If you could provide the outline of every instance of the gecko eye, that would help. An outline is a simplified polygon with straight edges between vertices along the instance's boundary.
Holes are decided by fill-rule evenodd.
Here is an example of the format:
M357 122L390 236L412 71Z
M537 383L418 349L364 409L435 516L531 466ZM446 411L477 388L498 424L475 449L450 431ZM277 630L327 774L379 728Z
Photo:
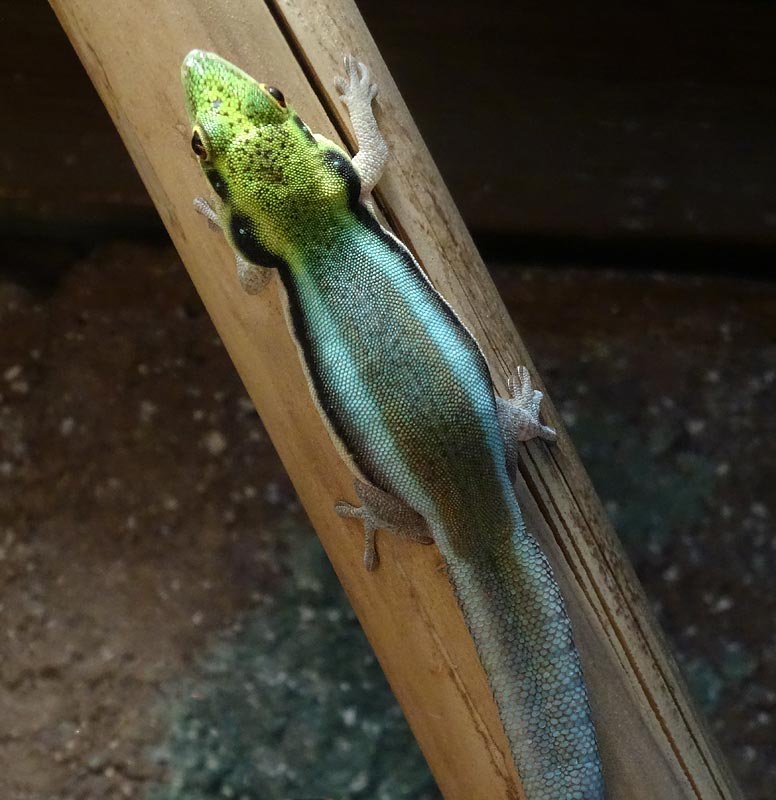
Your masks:
M191 142L192 149L198 158L205 160L208 156L207 151L203 143L200 135L198 131L194 131Z
M274 87L266 87L267 93L271 95L281 107L286 108L286 102L283 93L278 89Z

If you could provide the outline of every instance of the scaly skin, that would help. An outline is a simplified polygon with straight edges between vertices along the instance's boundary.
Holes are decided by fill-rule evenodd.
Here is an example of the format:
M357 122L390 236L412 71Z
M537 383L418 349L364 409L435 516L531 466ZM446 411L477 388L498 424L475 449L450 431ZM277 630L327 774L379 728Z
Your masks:
M220 199L214 215L238 254L238 263L276 268L285 291L288 317L316 400L338 446L360 479L388 493L419 514L440 550L491 687L528 800L601 800L604 796L602 772L579 661L563 601L546 558L524 526L507 469L505 447L488 369L477 343L419 269L406 247L380 226L365 203L372 186L364 187L351 159L336 145L312 134L280 96L216 55L192 50L183 63L182 78L193 135L192 145L204 172ZM367 78L350 64L352 86ZM367 107L375 90L367 85Z

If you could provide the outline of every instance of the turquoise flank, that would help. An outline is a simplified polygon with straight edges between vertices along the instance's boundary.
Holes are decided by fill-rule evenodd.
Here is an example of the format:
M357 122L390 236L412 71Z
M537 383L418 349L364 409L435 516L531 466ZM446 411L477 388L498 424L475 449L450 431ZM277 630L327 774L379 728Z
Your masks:
M308 247L303 267L280 271L289 296L291 315L320 404L349 453L372 482L404 500L428 519L444 518L447 506L461 507L467 494L474 500L483 486L472 487L471 470L475 468L482 482L492 481L496 493L505 477L504 454L487 367L477 345L436 291L432 289L407 251L373 221L351 217L349 225L331 234L324 248ZM449 435L458 428L460 435Z

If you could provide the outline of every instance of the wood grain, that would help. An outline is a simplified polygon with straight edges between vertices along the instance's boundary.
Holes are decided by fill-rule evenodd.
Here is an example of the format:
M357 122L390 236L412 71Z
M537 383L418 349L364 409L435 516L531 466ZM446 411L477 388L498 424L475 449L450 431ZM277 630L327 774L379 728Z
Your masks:
M520 798L522 794L485 680L435 550L384 537L379 542L383 566L373 575L362 570L359 526L342 522L333 512L334 500L353 496L351 481L312 404L273 286L257 299L241 293L228 246L193 213L191 198L206 188L189 149L189 134L178 79L180 61L192 46L214 50L270 84L278 85L313 129L353 145L346 119L331 87L343 52L352 52L369 64L381 87L377 113L394 156L377 198L387 218L415 252L432 279L479 338L500 388L510 370L529 358L392 81L354 5L346 0L264 3L148 0L142 12L118 0L52 0L52 4L108 109L277 448L447 799ZM648 613L640 591L559 419L548 403L546 416L561 430L557 447L532 444L524 449L518 493L530 527L548 550L567 600L588 677L611 800L663 798L732 798L740 796L696 715Z

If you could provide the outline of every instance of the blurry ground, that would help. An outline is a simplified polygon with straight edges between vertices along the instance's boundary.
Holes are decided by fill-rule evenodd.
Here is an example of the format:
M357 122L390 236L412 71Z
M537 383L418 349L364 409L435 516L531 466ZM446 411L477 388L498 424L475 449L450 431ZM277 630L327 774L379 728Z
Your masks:
M398 800L435 796L431 782L296 502L293 491L172 248L117 243L81 253L63 244L8 244L0 254L0 616L3 640L0 675L0 796L6 800L285 798L324 796ZM494 276L606 503L678 657L750 799L776 797L776 596L771 585L776 563L774 528L776 344L776 285L747 280L502 266Z

